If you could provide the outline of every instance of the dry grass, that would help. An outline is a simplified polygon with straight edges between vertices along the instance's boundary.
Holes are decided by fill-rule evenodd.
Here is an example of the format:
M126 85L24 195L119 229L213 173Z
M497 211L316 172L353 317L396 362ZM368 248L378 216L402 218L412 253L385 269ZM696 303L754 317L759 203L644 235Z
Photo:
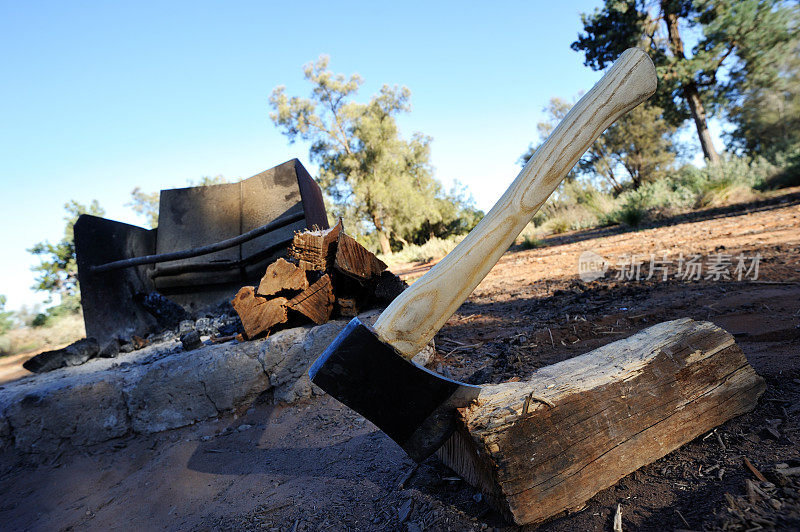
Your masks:
M59 318L49 325L40 327L22 327L13 329L0 337L0 355L11 355L60 347L71 343L85 336L83 318L81 314L70 314Z

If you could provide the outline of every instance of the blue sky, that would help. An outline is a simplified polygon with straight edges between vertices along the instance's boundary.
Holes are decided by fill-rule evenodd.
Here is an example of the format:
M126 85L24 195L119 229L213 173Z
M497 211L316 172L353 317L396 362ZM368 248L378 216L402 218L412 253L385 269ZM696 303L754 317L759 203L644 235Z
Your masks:
M467 186L480 208L489 209L520 169L516 161L535 138L535 124L542 119L542 108L551 96L569 97L590 87L601 75L582 65L582 55L568 48L581 28L579 13L593 10L599 1L537 2L278 2L4 2L0 3L0 178L2 188L0 293L9 296L8 309L42 300L43 296L29 290L34 277L29 268L37 262L25 249L39 241L60 239L63 229L63 204L72 198L85 204L97 198L110 218L140 225L144 222L124 206L136 185L147 191L179 186L205 175L245 178L296 156L314 173L305 144L290 145L269 119L268 95L276 85L285 85L290 95L307 95L309 88L302 76L302 65L328 53L334 72L359 73L366 81L359 97L366 99L385 83L405 85L412 91L413 111L399 120L404 136L418 131L433 137L432 158L437 177L449 185L455 178Z

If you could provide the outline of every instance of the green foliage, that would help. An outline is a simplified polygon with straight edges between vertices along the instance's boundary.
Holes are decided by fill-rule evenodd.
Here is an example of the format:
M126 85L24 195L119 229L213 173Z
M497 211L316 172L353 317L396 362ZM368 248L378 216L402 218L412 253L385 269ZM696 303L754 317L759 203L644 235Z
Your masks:
M288 97L283 86L275 88L270 97L272 108L271 119L292 142L299 138L311 143L310 156L320 166L319 183L331 200L334 215L342 217L364 244L376 238L384 255L390 254L393 248L423 241L433 236L446 236L470 226L478 213L457 194L446 194L438 181L433 178L430 162L430 138L416 132L408 141L401 138L395 119L397 114L410 111L410 91L404 87L386 85L365 104L354 100L363 79L356 74L349 77L328 71L328 58L324 56L304 67L305 78L313 87L309 98Z
M787 53L776 58L775 67L779 74L768 83L761 84L747 81L731 100L728 106L727 117L735 127L727 136L729 141L734 148L751 155L760 154L781 165L792 166L786 159L792 159L792 153L800 153L800 41L795 41L793 48Z
M160 191L147 193L142 191L140 187L135 187L131 192L131 200L124 206L129 207L137 214L143 217L146 221L146 225L150 228L156 228L158 224L158 219L160 199ZM191 187L224 184L229 182L223 175L218 175L213 177L205 176L196 181L190 180L187 181L187 186Z
M646 222L695 209L756 200L763 190L777 186L778 181L785 171L763 158L725 157L719 164L698 168L688 165L662 178L634 188L630 185L621 193L616 195L599 189L589 182L575 181L563 184L534 217L532 221L533 229L527 228L523 231L523 236L540 237L544 234L557 233L594 227L621 224L636 227Z
M700 168L686 166L668 178L644 185L638 189L625 192L616 199L617 208L608 213L602 221L606 223L622 223L632 226L637 226L646 220L673 213L755 199L770 177L778 172L777 168L762 158L754 160L734 157L723 159L721 163Z
M36 244L27 251L39 257L40 261L39 265L32 267L33 271L38 273L35 284L32 288L63 296L75 296L78 292L77 269L75 254L73 227L78 217L82 214L89 214L97 216L104 216L104 211L94 199L88 207L72 200L65 204L66 214L64 218L65 223L64 236L61 240L55 243L44 241Z
M0 295L0 334L3 334L7 332L13 327L14 323L13 316L13 312L5 311L5 306L7 299L5 295Z
M47 308L45 311L37 313L33 318L29 324L33 327L51 326L67 316L78 314L81 312L80 296L74 295L63 295L61 302L57 305Z
M137 186L131 192L131 200L124 206L129 207L137 214L143 217L146 221L146 225L150 228L156 228L158 224L158 219L160 196L160 192L155 192L147 193L143 191Z
M656 2L641 0L605 0L603 7L588 15L582 15L584 31L572 45L573 50L584 52L586 65L598 70L613 62L627 47L638 46L648 51L656 66L659 78L658 90L652 101L664 110L664 117L674 125L679 125L691 116L696 124L701 145L706 156L715 164L718 158L706 126L706 108L715 113L731 102L744 102L755 87L771 87L780 77L780 60L790 54L796 35L796 8L781 0L728 0L722 1L700 0L663 0ZM700 29L700 40L687 56L680 32L681 26Z
M590 147L567 177L565 182L585 179L619 193L623 191L627 182L631 182L634 188L662 177L672 168L677 152L673 137L677 128L665 120L661 109L652 105L642 104L622 117L604 132ZM544 109L547 119L536 126L541 143L565 117L572 104L555 96ZM526 163L538 147L533 146L519 159L522 164Z
M522 240L521 244L520 244L523 249L534 249L544 247L547 245L545 241L538 237L534 235L525 235Z
M378 257L389 265L416 262L426 262L443 257L451 251L464 239L466 235L454 235L447 238L441 238L435 237L431 238L421 245L414 244L410 244L399 251L388 255L379 254Z

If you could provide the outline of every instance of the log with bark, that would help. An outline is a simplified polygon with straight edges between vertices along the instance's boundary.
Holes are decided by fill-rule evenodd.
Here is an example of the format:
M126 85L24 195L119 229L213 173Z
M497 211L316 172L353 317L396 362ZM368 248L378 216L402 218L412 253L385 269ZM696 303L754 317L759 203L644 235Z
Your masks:
M580 508L590 497L635 470L654 461L735 416L752 410L765 388L764 380L756 374L729 333L709 322L696 322L688 318L662 323L578 357L537 370L528 381L484 386L476 403L458 411L458 432L437 452L442 461L483 492L487 502L516 524L538 523L571 509Z

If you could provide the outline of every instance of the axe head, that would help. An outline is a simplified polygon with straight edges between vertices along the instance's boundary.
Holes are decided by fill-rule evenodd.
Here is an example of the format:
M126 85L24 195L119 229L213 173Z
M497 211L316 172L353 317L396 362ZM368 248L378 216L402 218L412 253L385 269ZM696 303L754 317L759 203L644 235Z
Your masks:
M314 383L338 400L367 418L403 448L413 460L420 462L437 450L453 432L455 409L467 405L476 398L481 388L445 378L405 359L390 345L380 340L373 329L354 318L309 369L309 375Z

